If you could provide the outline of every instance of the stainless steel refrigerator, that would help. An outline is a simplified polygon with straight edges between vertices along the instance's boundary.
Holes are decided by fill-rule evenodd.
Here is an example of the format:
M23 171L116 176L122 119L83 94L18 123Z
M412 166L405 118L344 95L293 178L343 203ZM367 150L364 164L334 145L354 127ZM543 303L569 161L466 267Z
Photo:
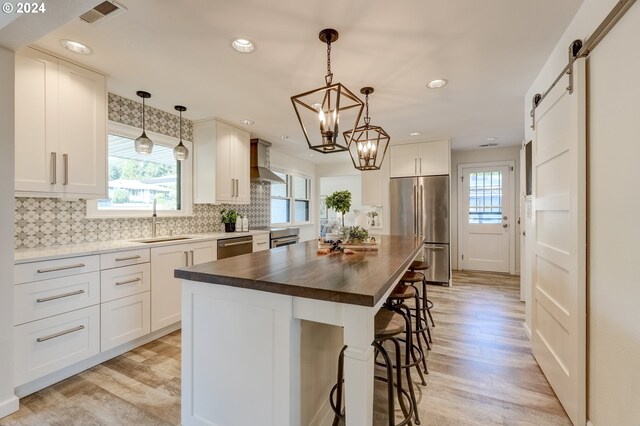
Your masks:
M424 235L426 239L423 250L423 259L427 261L430 267L426 272L427 281L449 285L450 275L450 177L446 176L433 176L402 178L392 178L390 185L390 207L391 235Z

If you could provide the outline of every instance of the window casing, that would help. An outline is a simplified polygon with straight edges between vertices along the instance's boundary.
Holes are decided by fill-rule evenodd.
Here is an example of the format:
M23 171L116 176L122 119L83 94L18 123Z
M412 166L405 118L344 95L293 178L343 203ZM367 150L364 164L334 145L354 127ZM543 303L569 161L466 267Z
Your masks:
M179 143L178 139L147 131L148 135L154 143L154 151L149 155L135 153L134 141L142 131L139 129L110 121L107 140L108 160L107 168L108 192L109 199L87 201L87 217L150 217L154 198L156 200L158 216L188 216L192 214L191 183L192 156L187 160L179 162L173 158L173 147ZM191 153L192 143L183 141Z
M312 179L307 176L291 172L278 170L273 171L286 182L282 184L271 184L271 221L272 225L311 224L311 207Z

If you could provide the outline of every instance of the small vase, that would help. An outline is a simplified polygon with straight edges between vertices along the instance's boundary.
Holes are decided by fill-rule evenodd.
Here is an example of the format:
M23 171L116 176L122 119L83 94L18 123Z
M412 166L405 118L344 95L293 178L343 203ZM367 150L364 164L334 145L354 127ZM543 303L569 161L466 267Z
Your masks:
M236 228L236 224L234 223L225 223L225 232L235 232Z

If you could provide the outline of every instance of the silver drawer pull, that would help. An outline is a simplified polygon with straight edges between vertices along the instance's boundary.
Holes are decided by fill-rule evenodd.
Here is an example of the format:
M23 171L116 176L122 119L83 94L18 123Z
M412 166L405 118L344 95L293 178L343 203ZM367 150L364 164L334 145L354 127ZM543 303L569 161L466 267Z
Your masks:
M220 246L221 247L227 247L241 245L247 244L251 244L254 242L250 240L250 241L235 242L229 243L225 243Z
M76 264L74 265L64 266L45 269L39 269L38 268L37 273L47 273L65 270L72 269L81 268L87 266L84 264Z
M141 281L143 280L140 278L134 278L136 279L131 279L126 281L116 282L115 284L116 286L128 284Z
M133 256L121 258L116 258L115 261L124 261L140 259L142 257L139 255L135 255L137 256Z
M258 242L257 245L263 245L267 244L267 242Z
M65 335L78 331L82 330L86 327L83 325L81 325L76 327L44 337L38 338L35 340L39 343Z
M45 298L40 298L36 299L36 303L41 303L59 299L68 297L78 295L85 293L85 291L83 290L78 290L76 291L67 293L59 295L47 297Z

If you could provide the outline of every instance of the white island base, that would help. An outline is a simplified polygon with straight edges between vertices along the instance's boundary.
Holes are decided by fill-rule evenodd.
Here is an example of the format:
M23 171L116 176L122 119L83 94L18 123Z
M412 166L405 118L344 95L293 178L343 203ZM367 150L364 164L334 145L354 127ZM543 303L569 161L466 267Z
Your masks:
M182 280L182 421L182 425L248 426L301 426L331 424L333 416L328 404L328 390L336 379L335 368L342 343L340 329L336 328L337 333L305 333L306 326L312 331L314 326L301 320L344 327L345 361L345 400L348 426L372 426L374 364L372 342L374 335L374 316L394 286L390 287L375 307L370 307L311 299L215 284Z

